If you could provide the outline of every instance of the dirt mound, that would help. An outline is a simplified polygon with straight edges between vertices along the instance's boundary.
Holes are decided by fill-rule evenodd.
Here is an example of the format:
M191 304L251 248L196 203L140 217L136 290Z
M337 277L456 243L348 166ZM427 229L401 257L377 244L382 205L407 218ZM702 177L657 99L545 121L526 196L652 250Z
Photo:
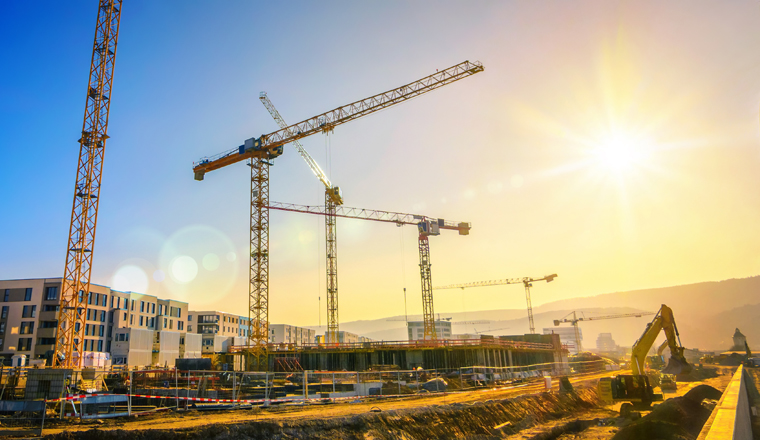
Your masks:
M704 402L705 399L716 400L720 399L722 392L708 385L698 385L683 396L672 398L654 407L651 413L622 429L614 436L612 440L630 440L641 439L664 440L691 440L696 438L715 405L715 402Z
M676 376L678 382L699 382L709 378L713 378L718 376L716 369L712 368L695 367L688 373L681 373Z
M303 439L337 439L341 440L368 439L380 440L403 439L407 440L436 438L441 439L452 439L468 437L492 438L516 433L535 424L556 419L595 407L599 404L595 390L582 389L571 395L541 394L501 400L492 400L470 404L463 403L367 413L346 417L254 421L223 425L219 424L189 429L167 430L96 430L60 433L46 438L66 440L155 439L159 440L232 439L271 439L280 440Z

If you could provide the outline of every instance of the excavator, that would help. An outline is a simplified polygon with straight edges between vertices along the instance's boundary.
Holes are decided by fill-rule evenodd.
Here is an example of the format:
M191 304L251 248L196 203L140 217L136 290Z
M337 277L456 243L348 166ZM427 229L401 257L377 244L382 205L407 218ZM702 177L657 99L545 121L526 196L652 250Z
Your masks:
M686 360L683 354L685 348L681 345L679 335L672 310L663 304L653 320L649 323L641 336L632 347L631 364L632 375L620 375L600 379L598 386L599 397L608 403L623 402L620 409L621 415L625 417L631 414L634 409L650 409L653 402L664 400L661 393L655 393L644 370L647 354L661 331L665 333L671 356L667 365L661 373L674 375L691 372L692 367Z

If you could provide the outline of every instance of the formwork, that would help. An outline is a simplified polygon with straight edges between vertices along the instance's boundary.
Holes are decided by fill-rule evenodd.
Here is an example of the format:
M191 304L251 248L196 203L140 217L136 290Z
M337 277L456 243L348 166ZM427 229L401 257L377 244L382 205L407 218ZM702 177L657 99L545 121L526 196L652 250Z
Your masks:
M283 366L288 366L293 370L346 371L365 371L389 368L405 370L410 370L421 367L435 369L457 369L475 365L490 367L510 367L562 362L566 355L566 350L562 347L558 335L516 335L464 340L413 341L392 341L339 344L297 345L289 344L274 344L269 346L269 371L283 371ZM245 356L245 347L234 347L233 352L241 356Z

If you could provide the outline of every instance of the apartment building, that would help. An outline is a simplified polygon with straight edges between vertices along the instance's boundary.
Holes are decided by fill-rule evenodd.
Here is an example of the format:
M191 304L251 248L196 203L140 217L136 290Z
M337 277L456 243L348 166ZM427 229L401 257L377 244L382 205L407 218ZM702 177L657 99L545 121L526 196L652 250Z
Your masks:
M424 340L424 321L410 321L407 323L408 335L408 341ZM451 324L449 320L435 320L436 339L452 339Z
M300 345L314 344L316 336L316 331L311 329L303 328L286 324L269 324L269 343L280 343Z
M181 352L187 357L200 357L200 340L197 348L193 346L194 336L189 342L183 337L187 323L187 303L160 299L154 296L131 292L120 292L101 285L91 284L90 292L83 299L87 304L86 318L84 332L84 352L111 353L123 363L128 363L129 357L125 350L153 352L153 342L144 345L132 344L128 347L122 345L118 348L113 346L120 329L144 330L151 333L151 337L136 338L136 343L145 339L153 341L156 337L155 332L177 332L178 347L171 350L167 344L164 348L167 356ZM19 280L0 280L0 342L0 357L9 360L13 354L24 354L30 359L45 359L51 357L54 349L58 323L57 318L60 300L61 278ZM129 361L129 365L156 365L156 362L133 364ZM173 340L174 336L162 336L168 343ZM188 344L180 349L180 341Z
M248 318L224 312L216 311L190 311L188 314L188 333L192 332L202 335L202 354L222 353L226 353L231 346L236 345L244 345L248 332Z
M346 331L338 331L338 343L355 343L372 342L373 339Z

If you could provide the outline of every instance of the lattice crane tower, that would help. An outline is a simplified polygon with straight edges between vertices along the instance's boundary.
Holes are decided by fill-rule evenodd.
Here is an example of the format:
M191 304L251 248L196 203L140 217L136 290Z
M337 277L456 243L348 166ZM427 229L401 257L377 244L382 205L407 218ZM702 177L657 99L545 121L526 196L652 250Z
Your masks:
M108 138L107 131L122 0L100 0L88 83L82 135L79 141L80 147L65 267L61 290L57 333L53 366L72 368L80 367L83 359L85 320L90 283L105 146Z

